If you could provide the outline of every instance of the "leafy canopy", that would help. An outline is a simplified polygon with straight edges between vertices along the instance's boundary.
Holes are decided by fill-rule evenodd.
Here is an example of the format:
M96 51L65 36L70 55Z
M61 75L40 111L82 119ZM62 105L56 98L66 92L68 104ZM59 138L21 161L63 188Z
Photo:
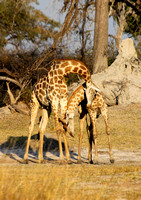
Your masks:
M7 44L11 44L17 47L17 48L21 47L24 43L25 41L29 41L33 43L38 45L44 41L46 41L50 38L51 38L53 33L56 32L58 27L60 27L60 23L50 19L39 10L38 10L33 7L33 3L38 3L38 1L36 0L0 0L0 30L0 46L3 47L7 45Z

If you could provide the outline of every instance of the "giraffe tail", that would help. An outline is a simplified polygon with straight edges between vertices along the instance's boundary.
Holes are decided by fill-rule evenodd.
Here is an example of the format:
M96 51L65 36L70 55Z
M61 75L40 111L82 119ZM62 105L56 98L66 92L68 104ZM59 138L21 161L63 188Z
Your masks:
M67 132L68 132L71 137L75 137L74 136L70 130L69 130L67 125L65 121L63 119L59 118L59 122L61 122L63 126L63 129Z

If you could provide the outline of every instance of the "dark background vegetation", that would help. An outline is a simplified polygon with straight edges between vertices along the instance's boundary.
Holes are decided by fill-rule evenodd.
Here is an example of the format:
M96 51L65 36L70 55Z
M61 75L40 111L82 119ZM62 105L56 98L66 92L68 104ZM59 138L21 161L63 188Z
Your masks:
M11 100L7 91L7 82L9 85L10 89L15 99L15 103L21 100L28 104L30 100L30 94L36 81L41 77L48 72L51 62L54 58L62 58L77 59L83 61L93 74L94 70L93 65L94 61L93 57L95 48L91 39L91 35L93 31L90 27L96 23L94 17L96 9L96 5L97 1L92 0L74 1L62 1L62 8L57 12L66 13L64 20L62 24L48 17L39 10L35 9L33 5L38 1L32 0L20 1L12 0L0 0L0 80L0 107L10 104ZM141 4L140 0L133 1L131 0L126 1L120 0L110 0L108 8L109 12L107 17L113 17L117 23L121 33L127 33L128 36L134 39L139 58L141 57L141 44L140 40L141 26ZM116 36L107 35L109 43L107 49L108 67L113 62L118 52L118 42L119 34L118 30ZM78 81L79 77L76 75L71 75L65 78L69 86L73 82ZM79 48L71 49L69 42L70 38L75 42L80 43Z

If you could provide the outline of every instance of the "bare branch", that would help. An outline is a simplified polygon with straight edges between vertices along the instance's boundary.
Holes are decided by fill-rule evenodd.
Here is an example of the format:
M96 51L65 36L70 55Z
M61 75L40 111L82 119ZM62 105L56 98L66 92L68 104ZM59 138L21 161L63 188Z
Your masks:
M60 31L61 32L55 33L57 34L52 35L53 39L54 39L51 51L48 54L45 50L41 55L34 63L31 68L31 71L35 69L37 70L38 68L44 60L50 56L52 56L54 53L55 52L58 41L60 39L69 31L71 26L75 19L78 14L78 0L72 0L71 3L70 8L69 6L67 14L66 16L62 27ZM68 3L67 0L66 2Z
M0 80L8 81L13 83L20 87L21 89L22 87L22 86L18 81L8 77L2 76L0 76Z
M25 115L30 115L30 111L25 110L21 109L18 105L9 105L9 107L11 107L15 109L15 111Z
M9 82L6 82L7 86L7 91L9 95L11 104L15 104L16 102L16 101L11 91L9 86Z
M18 77L18 74L17 73L13 73L6 68L2 68L4 69L0 69L0 73L5 73L9 75L10 76L14 77L14 78Z

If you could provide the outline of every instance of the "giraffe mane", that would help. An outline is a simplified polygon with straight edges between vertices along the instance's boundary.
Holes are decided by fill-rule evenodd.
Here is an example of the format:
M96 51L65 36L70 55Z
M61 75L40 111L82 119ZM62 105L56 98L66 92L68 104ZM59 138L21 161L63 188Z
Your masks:
M87 67L84 63L79 60L75 59L53 59L52 62L59 61L77 61L78 62L87 68Z
M77 92L82 88L84 88L83 85L80 85L71 95L69 98L67 105L67 111L69 106L69 105L72 99Z

